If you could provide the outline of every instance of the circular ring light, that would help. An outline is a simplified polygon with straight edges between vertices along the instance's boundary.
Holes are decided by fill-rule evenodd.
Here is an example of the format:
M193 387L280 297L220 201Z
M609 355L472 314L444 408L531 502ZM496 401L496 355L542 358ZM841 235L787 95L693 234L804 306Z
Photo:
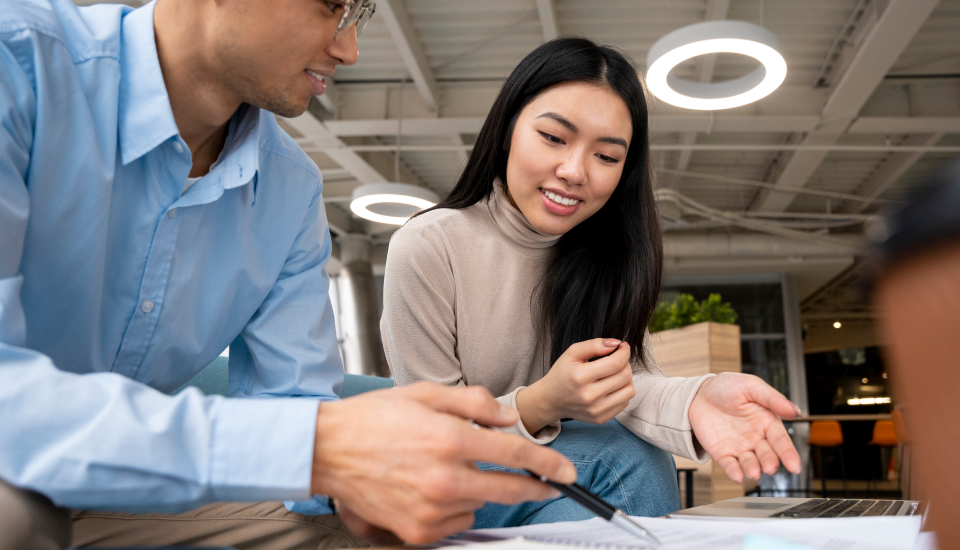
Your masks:
M756 101L768 95L778 88L785 78L787 69L779 40L771 32L757 25L736 21L712 21L694 24L669 33L656 42L648 53L646 83L651 92L664 102L683 108L699 110L721 110L745 105ZM730 81L715 83L694 82L670 76L670 71L682 62L694 57L713 53L734 53L749 56L758 60L763 65L747 75Z
M363 185L354 189L350 206L353 213L362 218L385 224L402 225L414 214L419 211L436 205L439 200L438 196L430 190L417 186L399 183L375 183Z

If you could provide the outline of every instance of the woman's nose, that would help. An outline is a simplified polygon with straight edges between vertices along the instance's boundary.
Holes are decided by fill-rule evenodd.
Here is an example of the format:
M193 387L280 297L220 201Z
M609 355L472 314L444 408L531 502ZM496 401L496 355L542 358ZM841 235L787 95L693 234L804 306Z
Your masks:
M556 172L557 177L563 180L567 183L573 185L581 183L585 176L585 153L578 151L574 151L557 167Z

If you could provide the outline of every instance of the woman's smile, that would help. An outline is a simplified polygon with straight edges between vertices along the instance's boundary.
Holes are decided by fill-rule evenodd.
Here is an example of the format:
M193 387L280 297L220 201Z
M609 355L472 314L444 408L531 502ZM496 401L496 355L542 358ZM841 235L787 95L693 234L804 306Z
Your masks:
M554 214L561 216L566 216L574 214L581 205L583 201L575 198L569 198L559 193L541 188L539 188L541 200L547 210Z
M623 172L623 166L632 134L632 119L626 103L611 89L601 85L573 81L554 86L541 93L519 112L511 137L505 177L508 198L538 232L547 235L565 234L601 209L616 189Z

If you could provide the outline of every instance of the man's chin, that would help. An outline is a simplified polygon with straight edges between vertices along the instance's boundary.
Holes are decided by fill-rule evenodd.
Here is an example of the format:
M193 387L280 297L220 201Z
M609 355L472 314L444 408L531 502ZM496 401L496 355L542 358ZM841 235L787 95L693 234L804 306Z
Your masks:
M275 108L269 108L261 107L279 116L289 118L296 118L306 112L309 104L309 101L301 105L286 105Z
M311 96L303 100L286 97L274 96L275 97L265 98L259 101L249 101L250 104L264 110L274 113L275 115L287 118L294 118L303 114L308 108Z

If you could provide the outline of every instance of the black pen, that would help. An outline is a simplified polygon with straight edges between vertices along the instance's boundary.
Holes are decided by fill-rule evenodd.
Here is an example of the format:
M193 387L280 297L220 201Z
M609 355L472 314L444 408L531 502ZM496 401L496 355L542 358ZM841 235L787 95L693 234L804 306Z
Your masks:
M583 487L577 484L561 484L527 470L527 474L556 489L582 506L621 529L641 539L651 542L658 546L662 543L655 536L629 517L623 512Z

